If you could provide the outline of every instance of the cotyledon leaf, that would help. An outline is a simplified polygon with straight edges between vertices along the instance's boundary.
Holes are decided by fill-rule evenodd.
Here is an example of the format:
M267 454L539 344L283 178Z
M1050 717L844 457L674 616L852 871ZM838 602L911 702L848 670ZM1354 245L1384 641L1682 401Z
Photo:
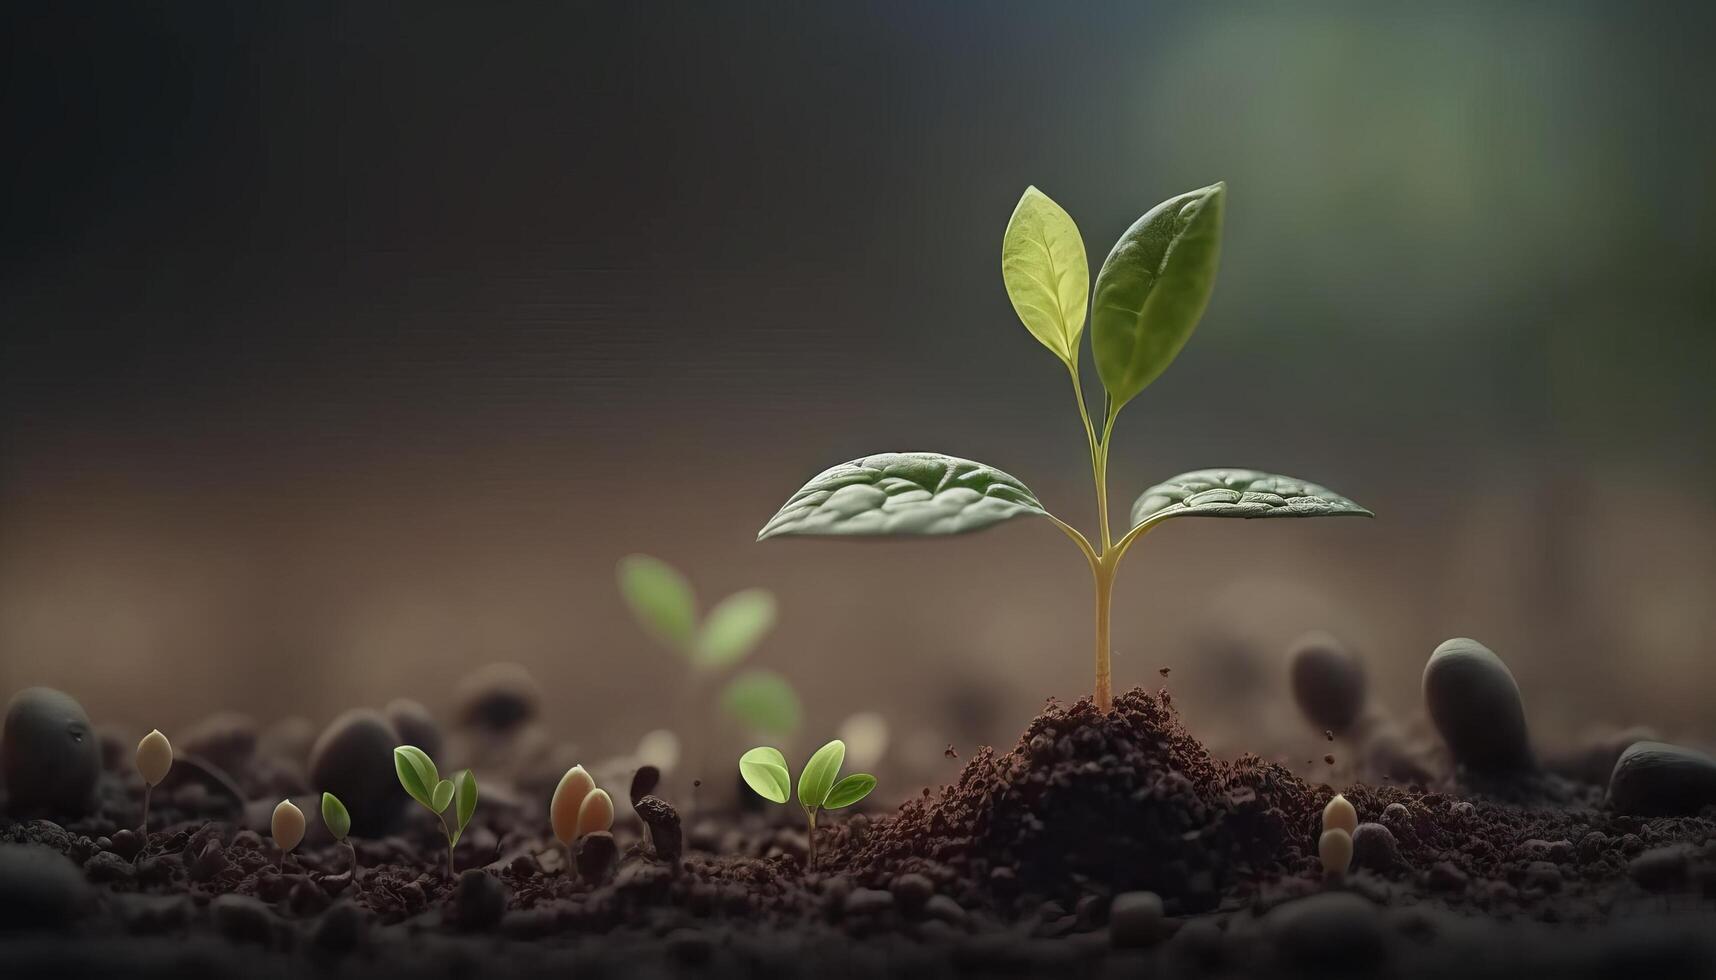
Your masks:
M1004 285L1016 312L1031 334L1070 366L1075 364L1088 309L1089 266L1082 238L1073 220L1059 205L1032 185L1025 190L1004 232L1002 267Z
M1339 516L1375 516L1370 510L1327 488L1291 477L1244 469L1210 469L1185 473L1147 489L1132 506L1131 523L1134 528L1147 520L1153 522L1177 517L1288 518Z
M977 462L937 453L884 453L860 458L824 471L795 493L758 534L758 541L788 535L882 536L887 535L945 535L974 531L1015 517L1046 515L1034 493L1010 474Z

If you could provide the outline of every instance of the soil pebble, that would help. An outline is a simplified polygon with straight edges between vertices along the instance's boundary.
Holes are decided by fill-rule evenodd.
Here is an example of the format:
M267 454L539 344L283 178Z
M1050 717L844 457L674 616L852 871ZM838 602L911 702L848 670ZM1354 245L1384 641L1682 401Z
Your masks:
M1387 934L1377 907L1358 895L1348 892L1326 892L1284 903L1266 914L1263 921L1264 933L1274 940L1281 959L1298 967L1367 972L1380 970L1387 951Z
M8 704L0 737L0 765L8 795L8 811L15 816L43 814L64 818L81 816L87 812L102 765L101 745L86 713L76 699L52 688L38 687L21 690Z
M417 701L405 698L398 698L389 702L382 711L383 716L395 729L403 744L415 745L433 758L439 758L443 745L441 729L427 709Z
M268 906L261 900L250 896L235 894L225 894L215 898L209 905L211 918L220 933L232 942L270 945L274 937L274 917Z
M1716 805L1716 759L1695 750L1662 742L1642 741L1629 746L1616 761L1609 781L1608 800L1620 812L1637 816L1693 816L1706 806Z
M250 716L235 712L220 712L204 719L194 725L175 741L179 752L199 756L229 774L241 772L254 754L259 736L257 723Z
M651 843L659 859L670 864L677 864L683 852L683 839L681 821L675 809L665 801L653 795L645 795L634 804L636 812L649 829Z
M89 881L99 883L110 883L131 881L137 877L137 868L130 861L111 851L102 851L89 858L84 865L84 873Z
M1111 904L1109 914L1109 940L1113 946L1121 948L1140 948L1154 945L1166 937L1166 929L1163 902L1159 896L1150 891L1134 891L1116 895Z
M1302 637L1293 644L1288 656L1289 679L1295 699L1301 711L1315 728L1337 734L1348 732L1363 710L1366 698L1367 682L1363 665L1338 639L1324 632L1313 632Z
M497 733L511 731L536 717L540 705L539 686L530 673L520 665L509 663L496 663L482 667L459 682L457 693L457 717L461 725Z
M384 835L395 826L406 797L397 779L392 750L402 743L396 730L381 714L370 709L353 709L336 718L317 740L311 752L309 776L315 792L331 792L343 802L351 817L351 832L357 836L371 837Z
M617 858L617 846L611 833L606 830L584 835L576 844L576 864L579 876L587 883L593 886L600 885L606 881Z
M926 875L914 872L898 876L893 882L890 888L896 902L903 912L909 915L916 915L921 911L935 892L934 884Z
M1430 657L1423 675L1423 693L1430 718L1458 764L1475 773L1498 774L1525 771L1535 768L1520 692L1513 676L1501 659L1481 643L1467 638L1453 638L1439 645Z
M80 869L65 856L47 847L33 844L0 844L0 930L58 929L72 926L92 903L90 890Z
M1395 836L1388 826L1378 823L1363 823L1358 825L1353 834L1353 866L1381 873L1386 873L1396 869L1402 864L1401 852Z
M460 929L473 931L489 929L498 924L505 913L509 895L507 887L499 878L481 869L470 869L460 873L453 893L450 917L453 924Z

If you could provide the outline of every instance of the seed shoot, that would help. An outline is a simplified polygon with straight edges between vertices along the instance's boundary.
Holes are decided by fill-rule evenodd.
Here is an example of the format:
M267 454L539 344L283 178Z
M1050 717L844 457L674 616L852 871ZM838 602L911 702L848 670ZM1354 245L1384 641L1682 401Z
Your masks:
M351 821L349 813L342 802L332 793L324 792L321 801L321 813L324 823L335 841L345 846L348 852L350 869L354 884L358 880L359 872L355 848L349 839Z
M1355 831L1359 823L1356 809L1342 794L1336 794L1324 808L1322 820L1322 827L1324 831L1335 829L1343 830L1350 835Z
M271 823L271 834L279 851L279 868L283 870L287 854L296 848L303 838L306 830L306 819L301 810L288 799L282 799L273 812Z
M1323 832L1319 841L1319 856L1326 878L1338 879L1346 873L1352 861L1354 847L1352 836L1346 829L1334 828Z
M550 802L550 821L555 836L566 849L568 870L574 866L574 845L586 835L611 829L615 814L612 799L606 791L596 788L593 778L580 764L568 770L558 784Z
M798 784L798 800L807 820L808 842L807 870L815 869L817 817L820 810L843 808L859 802L873 790L877 782L873 775L857 773L835 780L846 754L845 743L836 738L815 752L801 772ZM779 750L767 746L750 749L740 759L740 773L749 787L765 799L782 804L787 803L792 783L784 755Z
M141 834L144 851L148 845L148 819L153 788L164 780L170 771L173 761L172 748L167 738L158 730L153 730L139 742L135 756L135 765L145 784L142 812Z
M467 768L451 779L442 779L429 755L415 746L405 745L393 749L396 773L402 786L410 796L437 816L447 841L446 877L450 879L455 875L454 858L455 849L474 812L478 797L478 788L473 772Z

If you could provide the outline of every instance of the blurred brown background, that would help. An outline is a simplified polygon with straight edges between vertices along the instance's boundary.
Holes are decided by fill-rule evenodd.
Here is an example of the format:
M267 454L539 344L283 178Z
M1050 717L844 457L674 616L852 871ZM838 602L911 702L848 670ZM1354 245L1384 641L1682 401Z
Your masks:
M488 660L518 660L543 680L553 728L606 751L667 724L679 665L634 628L612 584L616 558L650 551L686 569L707 600L751 584L779 593L783 621L755 660L789 675L810 706L808 743L860 708L882 711L914 743L1010 741L1045 696L1076 697L1090 685L1089 579L1075 552L1050 526L1027 522L947 541L752 543L756 529L808 475L864 452L926 448L984 460L1022 477L1060 514L1087 526L1094 513L1082 440L1063 373L1014 319L997 275L1000 233L1021 189L1037 183L1080 221L1094 263L1135 216L1168 195L1224 178L1231 192L1222 279L1204 324L1173 369L1121 416L1111 479L1118 502L1166 475L1205 465L1254 465L1325 482L1375 509L1376 522L1179 522L1152 536L1122 574L1115 624L1117 685L1168 683L1198 731L1222 747L1306 752L1319 741L1287 709L1279 657L1300 629L1334 629L1369 656L1381 700L1410 712L1424 658L1442 638L1470 634L1506 657L1546 740L1607 720L1709 739L1716 668L1715 240L1716 78L1708 4L634 4L483 7L411 3L254 10L166 3L11 9L5 92L8 140L0 309L0 694L39 682L73 691L97 719L171 730L219 708L315 717L405 694L444 711L456 679Z

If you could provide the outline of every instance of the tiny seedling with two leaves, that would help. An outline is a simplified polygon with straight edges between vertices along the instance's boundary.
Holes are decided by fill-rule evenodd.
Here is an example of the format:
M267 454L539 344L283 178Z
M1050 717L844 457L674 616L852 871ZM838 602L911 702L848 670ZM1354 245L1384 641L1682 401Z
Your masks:
M454 877L454 849L472 817L478 800L478 787L471 769L463 770L450 780L441 778L432 759L418 747L407 745L395 748L394 755L397 775L402 786L413 799L438 816L447 842L447 878Z
M631 555L618 562L617 577L621 593L643 630L684 658L688 665L687 688L694 691L716 676L732 669L749 656L776 623L776 601L768 589L746 588L721 600L700 618L695 593L684 576L665 562L647 555ZM763 736L786 737L797 731L802 714L799 698L790 683L773 671L760 668L740 672L726 682L718 699L724 711L754 733Z
M758 540L791 535L875 536L959 534L1026 516L1047 518L1072 540L1089 563L1095 587L1095 704L1104 711L1111 707L1110 628L1113 588L1120 559L1146 532L1170 519L1182 517L1269 518L1373 515L1367 509L1321 486L1285 476L1234 468L1189 471L1144 491L1131 506L1129 525L1118 533L1111 527L1107 480L1113 429L1120 410L1167 369L1199 322L1212 293L1218 265L1226 188L1220 183L1164 200L1123 233L1100 268L1092 294L1084 242L1070 215L1034 186L1025 190L1003 235L1002 278L1015 311L1029 332L1055 355L1068 372L1087 443L1096 495L1098 528L1093 538L1048 512L1025 484L995 467L946 455L922 452L874 454L826 470L801 488L759 532ZM1079 360L1088 312L1091 353L1105 392L1102 411L1093 419L1083 391Z
M358 881L359 871L355 847L349 839L351 821L349 813L343 803L333 793L323 792L320 807L323 822L336 842L344 846L348 852L350 870L354 884Z
M836 780L847 750L844 742L837 739L829 742L811 756L800 775L798 786L798 801L806 817L808 832L808 868L815 869L817 817L819 811L843 808L859 802L873 790L877 782L873 775L857 772ZM778 749L765 746L748 750L740 759L740 772L746 783L760 796L774 803L787 804L792 784L784 755Z

